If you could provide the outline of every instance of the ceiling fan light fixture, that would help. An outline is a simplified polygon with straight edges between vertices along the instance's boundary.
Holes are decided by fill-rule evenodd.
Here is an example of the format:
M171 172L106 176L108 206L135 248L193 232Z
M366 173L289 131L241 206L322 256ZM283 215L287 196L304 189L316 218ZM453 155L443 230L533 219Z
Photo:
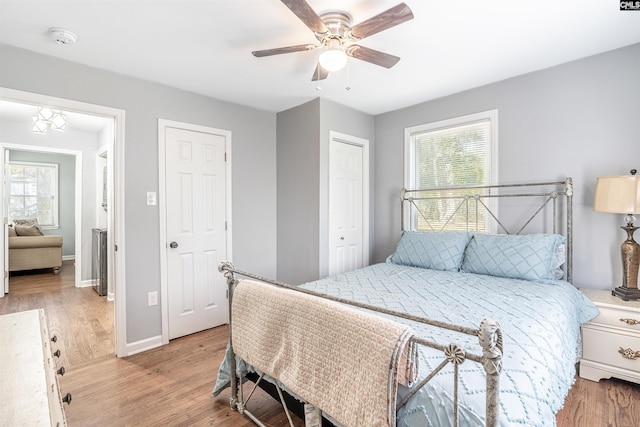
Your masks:
M327 50L322 53L319 58L319 62L322 67L326 70L330 72L335 72L343 68L347 63L348 57L344 50L341 48L340 43L336 40L331 40L327 47Z

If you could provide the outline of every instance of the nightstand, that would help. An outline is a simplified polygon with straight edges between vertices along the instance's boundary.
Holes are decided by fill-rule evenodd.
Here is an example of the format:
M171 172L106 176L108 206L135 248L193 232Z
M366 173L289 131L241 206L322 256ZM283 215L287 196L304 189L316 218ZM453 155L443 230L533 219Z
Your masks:
M579 377L594 381L598 381L603 378L609 378L613 377L633 382L640 383L640 301L624 301L612 295L610 290L580 289L584 294L597 305L600 311L598 316L582 326L583 354L580 362Z

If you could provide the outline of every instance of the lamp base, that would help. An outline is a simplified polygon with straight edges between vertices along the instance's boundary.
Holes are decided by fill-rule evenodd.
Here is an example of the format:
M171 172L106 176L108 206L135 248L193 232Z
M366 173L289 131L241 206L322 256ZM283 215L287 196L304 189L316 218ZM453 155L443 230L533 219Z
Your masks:
M640 300L640 290L636 288L629 288L622 286L621 287L617 287L612 291L612 295L620 298L625 301L634 300Z

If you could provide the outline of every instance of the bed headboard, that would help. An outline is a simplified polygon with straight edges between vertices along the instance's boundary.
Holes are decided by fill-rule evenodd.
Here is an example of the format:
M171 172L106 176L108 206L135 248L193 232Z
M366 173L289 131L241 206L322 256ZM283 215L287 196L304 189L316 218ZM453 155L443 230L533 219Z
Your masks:
M572 282L572 216L573 186L571 177L562 181L512 184L469 186L446 186L430 187L418 190L402 189L401 194L401 212L402 230L417 230L430 231L457 230L479 232L512 234L549 233L565 235L566 239L566 260L565 269L567 282Z

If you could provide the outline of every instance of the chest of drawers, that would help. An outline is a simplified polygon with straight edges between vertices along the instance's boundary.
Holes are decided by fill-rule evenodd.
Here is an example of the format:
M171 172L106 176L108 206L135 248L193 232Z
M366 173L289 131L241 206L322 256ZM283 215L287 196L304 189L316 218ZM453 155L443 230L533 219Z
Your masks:
M43 310L32 310L0 316L0 335L2 342L0 349L0 368L3 372L0 384L0 403L3 425L18 426L53 426L58 427L67 426L57 376L61 371L57 371L53 351L51 347L54 343L51 339ZM70 394L65 398L70 402Z

